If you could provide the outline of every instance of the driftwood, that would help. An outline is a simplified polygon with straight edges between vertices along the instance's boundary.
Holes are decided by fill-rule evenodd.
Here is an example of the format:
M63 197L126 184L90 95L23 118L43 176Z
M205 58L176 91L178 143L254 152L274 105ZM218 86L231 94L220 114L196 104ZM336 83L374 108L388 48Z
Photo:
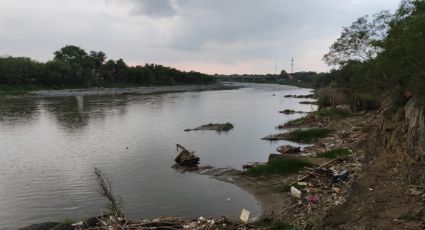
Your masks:
M340 160L340 158L336 158L336 159L331 160L325 163L314 169L314 171L309 173L305 176L298 180L298 182L301 182L305 180L311 176L315 174L316 171L321 169L326 166L336 161Z
M195 155L193 151L192 152L188 150L183 146L179 144L176 144L176 147L177 151L181 151L175 159L176 163L180 166L189 167L197 167L198 163L199 165L200 158Z
M112 185L111 180L102 173L100 169L96 168L95 167L95 172L94 172L97 177L97 179L98 183L102 190L102 196L104 196L109 202L110 208L113 213L116 217L124 217L124 215L119 206L119 203L117 198L113 195L112 190Z

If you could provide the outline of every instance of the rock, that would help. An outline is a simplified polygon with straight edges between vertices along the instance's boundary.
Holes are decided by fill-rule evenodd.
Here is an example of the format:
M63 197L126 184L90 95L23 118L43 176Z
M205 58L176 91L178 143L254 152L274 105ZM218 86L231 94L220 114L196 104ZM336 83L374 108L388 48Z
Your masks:
M181 150L180 151L179 155L175 158L176 163L180 166L187 167L197 167L198 163L199 165L200 158L195 155L194 152L191 152L189 151L184 147L178 144L177 145L177 150Z
M22 228L18 229L21 230L49 230L58 225L60 225L60 223L52 222L44 222L46 223L35 224Z
M289 145L284 145L279 147L275 150L283 154L296 153L300 153L301 151L301 147L296 147Z
M210 130L211 130L219 132L226 132L234 128L234 126L230 123L226 122L228 123L219 124L221 123L211 123L204 125L198 127L193 129L187 129L183 130L186 132L191 131Z

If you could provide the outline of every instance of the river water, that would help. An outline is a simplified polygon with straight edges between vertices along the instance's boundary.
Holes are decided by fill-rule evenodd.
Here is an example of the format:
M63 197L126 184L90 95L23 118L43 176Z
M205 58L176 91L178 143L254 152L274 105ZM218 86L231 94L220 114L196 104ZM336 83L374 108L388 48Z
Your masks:
M311 111L314 106L298 104L304 99L284 98L286 94L309 94L310 90L287 86L275 85L247 84L245 88L234 90L157 94L153 95L122 95L55 97L0 97L0 229L13 229L30 224L51 221L61 221L68 218L76 220L98 215L104 210L106 202L100 195L94 174L94 167L98 167L112 179L114 193L120 196L127 217L134 219L157 217L163 215L193 217L212 217L225 215L236 218L244 207L257 215L262 211L252 195L233 185L194 173L181 173L170 167L177 153L175 144L180 143L201 157L201 165L210 165L214 167L231 167L240 169L243 163L258 161L266 161L269 153L274 152L276 147L288 143L284 141L270 143L259 139L267 135L279 132L275 127L280 123L300 117L300 114L288 115L279 114L279 110L288 109ZM193 128L211 122L231 122L236 127L229 132L220 134L213 131L183 132L188 128Z

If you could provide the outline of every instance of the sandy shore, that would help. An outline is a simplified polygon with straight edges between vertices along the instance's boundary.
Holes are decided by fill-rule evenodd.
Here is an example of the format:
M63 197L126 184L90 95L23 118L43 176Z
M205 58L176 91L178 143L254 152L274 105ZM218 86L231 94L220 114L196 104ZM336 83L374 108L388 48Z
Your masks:
M202 175L207 175L215 179L235 185L254 196L261 208L261 213L251 213L252 221L258 220L264 217L270 217L283 212L290 206L291 200L286 193L283 193L273 189L273 184L285 184L293 178L290 176L277 176L273 178L266 178L250 177L243 173L242 171L230 168L219 168L221 169L211 168L213 169L200 170L198 173Z
M221 90L229 90L239 88L239 87L222 84L211 84L207 85L188 85L166 86L138 87L120 88L101 88L79 89L51 90L42 90L32 91L28 94L35 96L47 97L68 96L77 96L100 95L105 95L128 94L149 94L164 93L185 92L198 91Z

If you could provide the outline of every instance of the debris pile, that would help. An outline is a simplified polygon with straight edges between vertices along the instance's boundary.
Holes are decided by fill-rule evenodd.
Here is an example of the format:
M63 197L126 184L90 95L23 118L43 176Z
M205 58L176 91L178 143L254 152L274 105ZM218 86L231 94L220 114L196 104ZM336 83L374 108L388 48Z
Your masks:
M193 151L191 152L181 145L177 144L176 143L177 151L181 151L175 159L175 161L179 166L193 168L197 168L200 160L200 158L195 155Z
M353 182L355 177L360 169L360 162L352 158L351 159L343 158L338 158L329 161L315 168L305 168L300 172L296 181L291 186L288 195L292 196L291 203L288 209L283 212L281 218L291 223L296 224L299 226L306 226L311 225L315 218L322 218L330 207L341 204L346 200L347 193Z
M256 229L256 227L252 225L233 222L228 220L226 217L216 218L209 219L209 218L200 217L196 219L173 217L160 217L152 220L146 219L141 220L137 221L132 221L124 219L118 219L113 216L99 219L97 225L88 227L85 223L81 222L73 225L77 230L93 230L116 229L148 230L157 230L161 229L174 230L180 229L195 230L224 229Z
M230 123L226 122L228 123L219 124L221 123L211 123L197 127L198 128L188 129L183 130L187 132L192 131L210 130L211 130L219 132L225 132L229 131L235 127Z

